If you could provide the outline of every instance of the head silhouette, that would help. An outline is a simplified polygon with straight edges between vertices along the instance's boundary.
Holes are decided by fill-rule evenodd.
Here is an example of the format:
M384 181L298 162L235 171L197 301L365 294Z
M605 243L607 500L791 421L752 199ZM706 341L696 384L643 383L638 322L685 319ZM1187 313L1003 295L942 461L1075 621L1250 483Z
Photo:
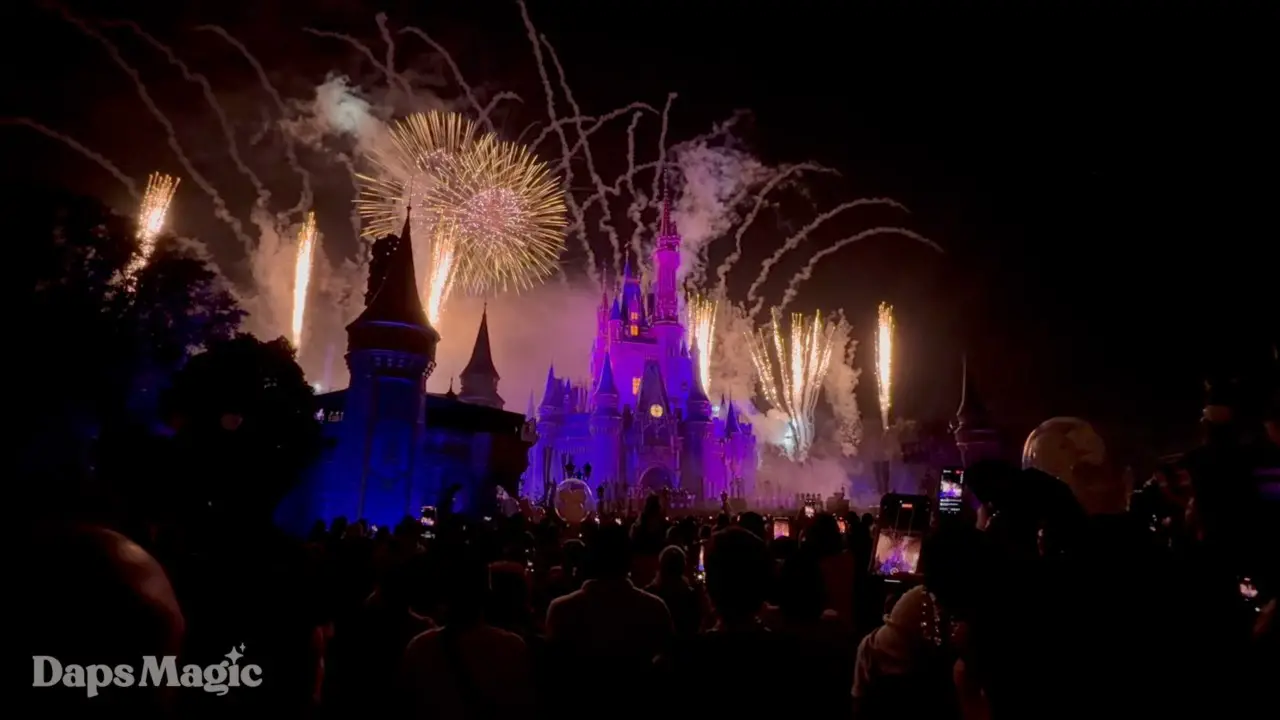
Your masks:
M770 562L764 542L748 531L738 527L731 527L715 533L711 538L704 561L707 579L707 589L717 614L725 621L742 621L754 617L763 604L770 576Z
M592 537L588 546L588 570L592 577L604 579L623 578L630 572L631 552L627 531L620 526L611 523L603 526Z

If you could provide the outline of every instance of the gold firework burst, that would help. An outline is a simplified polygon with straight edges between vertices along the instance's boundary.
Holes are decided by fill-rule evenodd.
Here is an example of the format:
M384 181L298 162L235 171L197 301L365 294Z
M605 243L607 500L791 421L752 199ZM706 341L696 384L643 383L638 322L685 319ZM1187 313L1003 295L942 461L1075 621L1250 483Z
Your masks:
M449 159L470 149L478 138L475 123L456 113L431 111L411 115L391 125L387 147L371 152L368 158L375 168L372 174L357 174L360 187L356 203L359 214L364 219L362 236L373 238L399 233L407 206L422 210L426 195L446 171ZM435 219L425 212L415 214L413 231L428 237Z
M554 271L564 247L565 205L560 181L523 145L501 141L495 135L486 135L471 145L469 151L450 154L442 160L443 169L424 196L428 210L455 231L454 285L474 295L528 289Z

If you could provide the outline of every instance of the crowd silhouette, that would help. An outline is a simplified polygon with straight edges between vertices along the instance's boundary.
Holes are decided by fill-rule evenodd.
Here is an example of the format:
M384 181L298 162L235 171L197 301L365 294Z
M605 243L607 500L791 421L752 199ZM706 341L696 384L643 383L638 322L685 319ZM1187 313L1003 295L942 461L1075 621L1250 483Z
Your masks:
M888 583L871 573L875 516L849 514L844 534L832 514L793 518L791 537L773 537L770 520L754 513L668 517L655 495L637 517L603 515L578 525L523 515L480 521L441 513L427 533L418 518L375 529L363 520L318 523L305 542L290 540L263 522L224 523L215 513L196 526L154 525L135 539L99 527L50 523L36 529L29 588L32 652L68 663L135 663L144 655L175 655L200 665L216 662L235 646L262 669L263 684L220 695L183 688L105 688L93 699L74 687L32 688L39 708L163 717L229 717L249 711L304 718L362 716L428 718L564 717L806 713L859 718L1073 718L1104 710L1161 718L1217 716L1266 706L1265 679L1276 677L1274 578L1263 565L1248 579L1258 594L1244 597L1237 569L1213 531L1232 524L1205 512L1238 512L1226 502L1195 511L1198 483L1178 484L1187 466L1165 466L1123 515L1088 516L1061 483L1038 472L986 461L968 469L975 513L934 527L921 550L918 582Z

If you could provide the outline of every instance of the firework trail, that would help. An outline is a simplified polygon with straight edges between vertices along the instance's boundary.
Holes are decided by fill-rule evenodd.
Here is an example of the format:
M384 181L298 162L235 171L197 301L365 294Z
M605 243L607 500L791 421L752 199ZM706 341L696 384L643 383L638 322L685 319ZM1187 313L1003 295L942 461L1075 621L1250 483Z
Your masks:
M435 327L439 326L444 305L453 289L454 265L457 244L454 234L448 226L438 225L431 242L430 265L427 281L425 309L430 323Z
M889 414L892 402L894 334L894 319L892 306L882 302L878 308L878 317L876 351L876 368L878 395L878 402L883 428L889 429Z
M806 460L814 439L813 412L830 364L835 325L824 321L820 312L810 320L799 314L792 314L789 328L784 332L781 312L775 308L771 313L772 325L754 332L751 351L759 383L767 400L777 409L787 414L793 441L787 452L792 459L801 462Z
M84 21L60 6L57 11L68 22L74 25L84 33L99 42L115 62L132 80L139 97L150 112L166 131L168 144L183 167L200 188L207 193L215 205L215 215L228 224L241 242L248 248L251 242L244 231L240 220L230 213L220 194L209 182L191 163L177 138L176 131L171 121L159 108L150 95L138 71L125 60L115 45L103 35L91 27Z
M856 350L858 343L851 326L845 318L842 311L837 311L832 343L833 349L833 359L824 382L824 391L835 421L836 438L845 457L855 456L861 443L863 430L856 392L860 372L855 363Z
M756 296L756 291L764 284L773 266L777 264L783 255L796 247L812 232L817 229L824 223L845 210L868 205L885 205L906 212L905 206L890 198L863 198L846 202L820 215L791 237L768 258L762 264L761 272L749 288L746 297L746 303L756 300L750 307L749 315L754 318L763 307L764 299Z
M456 82L472 106L478 113L478 122L483 124L491 133L495 131L490 115L500 101L505 100L511 100L522 103L522 98L517 94L510 92L498 92L487 105L482 106L451 54L441 45L420 29L416 27L409 26L399 30L402 34L407 33L416 35L438 52L450 69ZM385 14L379 13L378 17L380 28L385 28ZM384 37L391 49L391 41L384 29ZM390 48L387 61L390 61Z
M273 100L281 117L288 117L288 110L281 95L271 82L265 70L255 56L249 51L247 47L218 24L197 26L196 31L207 31L218 35L239 51L255 72L263 88ZM286 213L286 218L301 213L313 205L313 194L310 175L301 165L298 159L292 138L286 133L282 133L284 140L284 150L286 159L291 169L298 175L302 186L298 203Z
M656 162L656 169L652 181L649 205L660 213L658 205L660 186L667 163L667 138L669 127L669 114L672 104L678 96L675 92L669 92L662 112L660 133L658 143L658 158ZM632 249L638 256L642 255L638 234L633 234L632 243Z
M598 284L595 255L586 233L586 225L583 210L578 204L571 191L573 175L571 159L572 155L566 134L559 120L556 110L553 90L542 53L537 31L530 17L524 0L516 0L525 26L544 91L548 118L561 142L564 159L564 172L563 185L566 189L565 198L567 207L572 214L579 231L580 240L586 255L588 275L593 284Z
M845 238L824 249L813 254L804 268L795 274L791 279L779 307L784 308L798 296L798 289L801 283L810 278L820 261L824 258L842 249L846 246L868 238L886 234L894 234L906 237L923 244L940 253L945 252L937 243L920 234L905 228L886 226L881 226L862 231L854 235Z
M545 37L540 35L540 40L550 56L559 78L561 88L571 109L575 116L581 118L582 113L570 86L563 66L554 48ZM578 133L588 172L599 194L607 191L607 187L596 168L590 143L586 139L580 118L575 124ZM599 225L600 229L606 232L615 251L620 246L620 239L612 223L612 215L609 203L602 203L602 215ZM566 158L566 162L570 162L571 158Z
M303 32L319 37L340 40L349 44L368 59L372 65L386 76L389 86L398 88L405 94L406 98L412 98L414 94L412 88L400 73L396 72L392 66L383 64L368 46L351 36L346 34L304 27ZM388 48L388 63L394 59L394 51Z
M629 246L638 247L641 241L640 237L644 229L643 213L647 204L647 198L637 193L634 181L635 167L635 152L636 148L635 133L636 129L643 117L642 113L635 112L627 129L627 169L622 178L632 199L627 208L627 216L632 225L632 235ZM615 245L612 272L615 277L620 275L621 258L619 254L619 247Z
M0 119L0 124L12 124L23 125L62 143L75 150L101 167L122 183L134 200L141 200L141 196L133 179L127 175L117 166L104 156L90 149L70 136L52 129L34 120L23 117Z
M736 262L741 259L744 235L764 206L767 198L774 189L790 177L808 171L820 173L839 174L833 170L814 163L802 163L784 166L763 186L757 195L752 209L740 224L734 236L734 249L716 270L718 292L725 292L728 274Z
M431 193L444 184L449 173L466 171L468 164L454 159L472 152L476 143L477 128L471 121L456 113L433 112L412 114L389 128L390 150L372 152L368 160L383 171L379 177L361 174L357 175L361 185L356 204L362 217L366 219L363 235L374 238L397 233L409 208L417 208L423 211L412 217L412 233L420 238L431 238L431 265L424 275L424 292L429 320L436 324L454 286L455 257L458 247L454 224L437 210L443 207L452 210L445 202L431 199Z
M697 346L698 371L701 386L706 393L711 394L711 360L715 349L716 331L716 320L719 303L718 299L699 295L691 295L686 300L687 327L692 337L691 346Z
M135 22L129 20L105 21L106 26L121 26L129 29L166 57L169 63L177 68L187 81L199 85L206 101L214 113L226 140L229 156L239 172L245 176L253 186L260 206L265 208L270 199L271 194L258 177L247 165L242 158L230 123L224 110L218 101L207 77L202 74L193 72L176 54L172 49L144 30Z
M162 229L170 205L180 180L174 177L160 173L152 173L149 177L148 183L140 205L137 221L137 234L138 245L125 270L125 278L132 279L147 264L154 251L156 239Z
M444 157L439 178L431 186L424 200L427 209L446 222L456 239L453 280L471 294L526 290L555 271L564 246L564 195L554 175L523 146L500 141L492 133L460 151Z
M315 247L317 236L314 212L309 212L298 234L298 244L295 265L292 322L291 326L294 349L300 349L308 297L308 290L312 274Z

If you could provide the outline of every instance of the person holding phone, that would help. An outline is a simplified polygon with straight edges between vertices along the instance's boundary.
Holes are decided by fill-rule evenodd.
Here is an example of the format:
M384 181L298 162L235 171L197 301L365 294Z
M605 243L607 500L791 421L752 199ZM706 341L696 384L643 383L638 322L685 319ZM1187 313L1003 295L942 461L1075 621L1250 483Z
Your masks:
M674 545L665 548L659 556L659 569L656 577L644 590L662 599L671 614L675 634L678 639L689 637L697 633L701 625L702 604L700 590L686 577L687 557L683 549Z

